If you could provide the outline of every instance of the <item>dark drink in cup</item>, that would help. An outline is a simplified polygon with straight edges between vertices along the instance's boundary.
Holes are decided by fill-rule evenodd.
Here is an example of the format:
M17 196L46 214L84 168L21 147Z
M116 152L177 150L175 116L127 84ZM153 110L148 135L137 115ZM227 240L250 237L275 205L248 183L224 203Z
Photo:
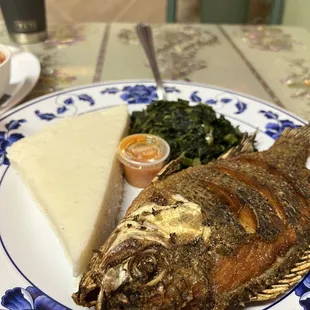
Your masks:
M45 2L44 0L0 0L0 4L2 12L8 32L12 40L20 44L27 44L36 43L45 40L47 37L46 23Z

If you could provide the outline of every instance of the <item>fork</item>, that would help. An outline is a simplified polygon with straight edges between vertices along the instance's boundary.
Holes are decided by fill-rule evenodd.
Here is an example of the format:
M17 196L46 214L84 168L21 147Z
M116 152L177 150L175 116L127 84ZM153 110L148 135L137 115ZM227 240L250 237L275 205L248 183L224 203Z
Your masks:
M163 85L163 81L159 70L156 58L151 27L147 24L139 23L136 27L136 31L139 39L141 43L147 57L153 74L157 85L157 91L158 99L161 100L167 100L167 94Z

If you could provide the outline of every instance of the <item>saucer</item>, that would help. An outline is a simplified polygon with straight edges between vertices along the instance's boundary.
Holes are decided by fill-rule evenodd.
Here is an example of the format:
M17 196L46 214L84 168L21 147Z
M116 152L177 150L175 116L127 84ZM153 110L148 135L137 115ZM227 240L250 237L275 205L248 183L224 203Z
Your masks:
M22 101L30 92L36 84L39 78L41 70L41 66L39 61L37 57L31 53L12 46L7 46L12 53L11 66L11 77L10 84L7 90L5 95L0 99L0 112L1 114L5 112L13 107Z

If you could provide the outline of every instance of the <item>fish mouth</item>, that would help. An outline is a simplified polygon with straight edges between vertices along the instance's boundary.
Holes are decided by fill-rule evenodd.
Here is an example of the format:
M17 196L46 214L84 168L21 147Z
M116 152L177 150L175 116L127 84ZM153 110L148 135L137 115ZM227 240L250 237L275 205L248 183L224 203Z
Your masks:
M134 288L130 285L129 274L124 274L118 277L112 275L115 270L111 268L107 273L107 275L103 281L102 285L97 284L96 286L90 287L86 290L81 290L73 296L74 301L78 304L89 307L95 306L95 310L112 309L121 309L126 308L131 309L145 309L143 305L149 304L154 299L162 299L163 297L162 292L158 292L157 289L153 292L153 287L157 286L159 282L163 280L167 273L166 269L157 274L145 284L141 283L136 287ZM142 286L144 292L150 292L145 295L140 294ZM137 304L142 305L137 308Z
M85 288L80 288L79 291L73 294L72 297L73 300L77 305L85 307L89 307L97 306L100 293L101 293L101 290L99 286L95 285L92 289L91 287Z

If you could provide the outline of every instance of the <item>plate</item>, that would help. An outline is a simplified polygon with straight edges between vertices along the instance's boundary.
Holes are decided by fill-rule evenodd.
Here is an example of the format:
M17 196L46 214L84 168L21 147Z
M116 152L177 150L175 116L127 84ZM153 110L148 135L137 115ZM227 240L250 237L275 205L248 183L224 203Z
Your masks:
M41 70L41 66L39 61L37 57L31 53L22 50L12 46L7 46L12 53L11 68L11 77L10 84L7 90L4 98L1 98L0 110L0 114L4 113L4 112L18 104L21 100L25 98L35 86L39 78Z
M56 93L34 100L16 108L0 118L0 278L0 295L3 308L12 310L29 309L44 309L48 310L81 309L71 301L71 294L76 290L78 281L72 277L71 270L65 257L61 247L47 221L36 207L24 185L9 164L5 155L7 143L13 143L24 136L31 135L52 123L66 116L71 116L117 105L127 101L130 112L144 109L146 105L156 98L156 89L154 83L150 81L119 81L90 85L67 90ZM268 149L285 128L306 124L302 119L270 103L242 94L212 86L180 82L172 82L166 81L165 86L170 100L180 98L188 100L193 103L202 102L212 106L218 114L222 114L243 131L253 132L258 129L257 141L259 150ZM246 309L303 309L302 304L310 301L307 297L310 293L309 279L305 278L301 283L278 300L271 303L249 305ZM123 202L121 217L139 190L126 184Z

